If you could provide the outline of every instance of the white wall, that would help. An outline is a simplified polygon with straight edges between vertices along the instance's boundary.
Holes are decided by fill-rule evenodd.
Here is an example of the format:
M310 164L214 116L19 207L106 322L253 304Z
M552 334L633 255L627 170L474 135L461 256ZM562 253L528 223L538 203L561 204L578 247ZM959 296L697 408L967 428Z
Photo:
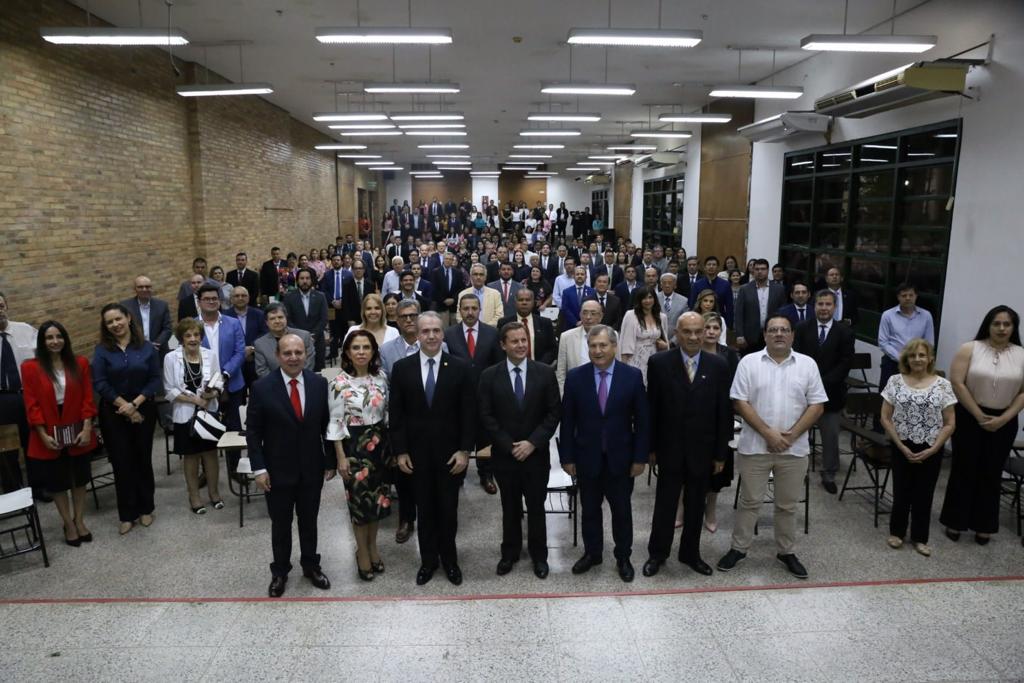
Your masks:
M385 210L392 205L392 200L397 199L400 206L407 200L411 206L412 204L411 176L402 172L397 172L394 179L383 182L384 192L384 204Z
M548 178L546 190L547 203L552 204L557 208L560 202L565 202L567 208L571 211L580 210L591 205L591 194L593 190L607 189L607 185L588 184L583 181L585 174L574 172L569 172L562 170L559 175ZM577 182L576 178L580 178Z
M497 178L477 178L475 177L471 179L472 195L471 202L475 205L479 206L483 196L486 196L500 206L500 199L498 193L498 182Z
M895 32L938 35L939 44L920 58L928 60L949 56L987 40L990 34L995 34L992 63L972 70L968 75L969 99L948 97L861 119L837 119L832 142L850 140L963 117L963 128L938 353L940 367L946 368L959 345L973 336L985 312L998 302L1024 309L1018 268L1024 259L1020 214L1021 164L1024 159L1024 138L1019 129L1024 101L1024 2L1006 0L933 0L898 19ZM757 105L757 120L785 110L812 109L814 98L912 61L908 56L822 53L775 77L776 85L803 85L806 95L783 105L767 102ZM821 139L805 138L781 144L755 143L753 153L748 254L774 259L778 253L783 154L787 151L821 145Z

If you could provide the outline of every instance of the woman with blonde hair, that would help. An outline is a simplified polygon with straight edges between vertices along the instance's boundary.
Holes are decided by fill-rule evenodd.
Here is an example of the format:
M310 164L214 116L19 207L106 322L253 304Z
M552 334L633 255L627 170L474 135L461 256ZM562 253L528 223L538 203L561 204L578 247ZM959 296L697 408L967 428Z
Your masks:
M398 329L389 325L386 317L384 304L379 294L371 293L365 296L362 302L361 318L363 323L349 328L344 339L357 330L365 330L373 334L379 348L385 343L399 337Z

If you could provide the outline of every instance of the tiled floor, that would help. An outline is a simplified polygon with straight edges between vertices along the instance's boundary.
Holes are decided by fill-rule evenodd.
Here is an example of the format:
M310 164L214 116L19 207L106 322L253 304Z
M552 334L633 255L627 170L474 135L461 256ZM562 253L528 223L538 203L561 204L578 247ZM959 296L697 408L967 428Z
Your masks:
M37 553L0 562L0 621L4 632L0 663L3 680L315 680L630 680L1024 680L1024 555L1007 509L1002 532L985 548L966 537L954 545L933 521L932 558L886 547L887 522L874 529L869 504L851 496L840 502L812 483L810 535L800 537L797 552L812 574L809 582L797 584L775 559L768 506L749 559L734 572L703 578L672 561L652 580L641 576L654 491L639 479L634 497L636 582L622 584L607 549L605 564L580 577L568 571L582 550L572 546L571 527L564 517L549 517L550 578L538 581L524 560L506 577L495 576L500 512L498 501L467 480L460 507L460 561L467 580L457 589L439 575L425 587L415 587L416 543L394 544L395 518L384 523L380 542L388 571L369 585L357 579L341 483L328 483L320 518L320 552L333 589L321 593L294 571L283 603L264 600L269 574L269 521L262 502L248 507L246 527L238 529L236 500L201 518L188 513L179 463L171 476L157 475L158 506L155 526L118 537L112 488L101 491L101 511L89 513L95 542L75 549L62 544L53 506L40 507L53 563L45 570ZM719 498L720 531L704 535L702 553L712 565L729 547L732 489Z

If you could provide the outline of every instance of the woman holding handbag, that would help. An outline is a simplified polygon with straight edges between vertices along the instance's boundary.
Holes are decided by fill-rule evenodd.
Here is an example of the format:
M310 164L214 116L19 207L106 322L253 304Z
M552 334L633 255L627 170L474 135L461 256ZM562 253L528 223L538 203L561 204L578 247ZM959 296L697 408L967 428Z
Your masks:
M49 319L39 327L34 359L26 360L21 368L26 416L30 431L27 453L28 463L34 475L51 495L64 524L65 542L73 548L92 541L92 535L84 521L86 486L90 480L91 459L88 454L96 448L96 438L92 428L92 420L97 413L92 396L92 386L88 361L84 357L74 355L67 330L58 322Z
M164 381L165 397L173 406L174 440L175 451L183 456L184 462L183 468L191 511L199 516L208 512L199 495L199 464L201 459L206 476L210 504L217 510L225 507L218 490L219 465L214 442L202 438L193 428L198 411L215 412L220 391L216 384L222 384L222 375L212 351L201 346L204 331L202 323L194 319L183 319L174 330L180 345L164 358Z

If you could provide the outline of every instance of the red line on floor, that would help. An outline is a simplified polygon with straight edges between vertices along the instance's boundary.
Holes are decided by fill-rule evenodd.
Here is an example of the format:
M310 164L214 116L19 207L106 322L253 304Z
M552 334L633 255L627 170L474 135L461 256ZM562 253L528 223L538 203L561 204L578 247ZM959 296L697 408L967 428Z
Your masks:
M46 598L24 598L0 599L0 605L100 604L195 603L350 603L373 602L426 602L585 598L655 596L661 596L775 590L889 586L949 583L1002 582L1024 581L1024 575L995 576L901 579L823 583L798 583L738 586L673 588L631 591L581 592L505 594L369 596L311 596L272 598L266 597L196 597Z

